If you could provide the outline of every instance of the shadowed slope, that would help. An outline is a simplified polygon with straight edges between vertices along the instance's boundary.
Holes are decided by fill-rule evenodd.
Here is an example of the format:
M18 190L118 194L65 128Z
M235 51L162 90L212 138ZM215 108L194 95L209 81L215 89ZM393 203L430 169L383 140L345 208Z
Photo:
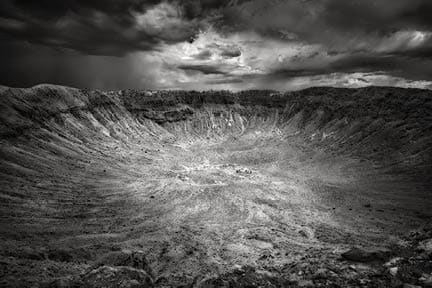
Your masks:
M382 245L431 218L432 95L431 91L376 87L360 89L315 88L283 94L266 91L250 91L233 94L225 92L187 92L177 91L155 92L122 91L116 92L86 91L56 86L42 85L27 89L1 88L0 104L1 149L0 154L0 187L1 254L8 257L3 280L11 284L21 278L21 286L55 277L78 274L85 271L90 263L107 252L126 248L144 251L159 285L187 285L246 265L269 271L297 262L312 249L327 257L351 244Z

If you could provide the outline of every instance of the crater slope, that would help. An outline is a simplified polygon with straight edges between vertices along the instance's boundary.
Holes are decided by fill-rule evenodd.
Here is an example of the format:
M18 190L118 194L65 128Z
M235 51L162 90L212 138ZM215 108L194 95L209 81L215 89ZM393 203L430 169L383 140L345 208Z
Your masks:
M82 275L100 258L114 251L143 251L156 286L202 285L245 266L269 277L283 278L309 257L318 263L328 259L336 259L342 250L355 245L380 248L400 240L402 235L430 221L432 214L432 91L377 87L357 89L313 88L296 92L249 91L234 93L223 91L196 92L176 91L89 91L57 86L42 85L27 89L1 87L0 92L0 245L2 284L27 288L53 279Z

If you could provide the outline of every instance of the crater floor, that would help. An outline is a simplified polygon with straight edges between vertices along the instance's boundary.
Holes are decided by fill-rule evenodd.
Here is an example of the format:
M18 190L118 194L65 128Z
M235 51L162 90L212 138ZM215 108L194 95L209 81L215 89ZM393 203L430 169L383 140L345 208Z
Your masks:
M19 287L27 287L53 279L79 275L86 272L94 261L113 251L143 251L158 287L195 285L242 267L252 267L261 273L283 274L283 270L308 260L335 259L348 247L357 246L382 248L402 240L402 235L430 221L432 216L431 177L432 92L391 88L340 89L318 88L284 94L256 92L223 95L207 93L122 91L118 92L88 91L45 85L26 89L1 88L0 213L1 284Z

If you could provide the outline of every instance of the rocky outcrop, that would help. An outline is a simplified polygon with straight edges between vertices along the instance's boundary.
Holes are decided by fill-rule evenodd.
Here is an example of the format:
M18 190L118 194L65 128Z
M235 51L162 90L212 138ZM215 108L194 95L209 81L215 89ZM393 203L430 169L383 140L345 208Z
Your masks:
M229 273L198 282L198 287L402 287L406 288L419 287L431 287L432 271L432 254L424 248L424 243L430 241L432 226L428 225L421 229L413 231L410 235L406 235L404 244L391 246L387 249L353 248L341 254L339 259L330 257L322 258L319 251L312 252L300 262L278 270L267 271L257 270L252 267L241 267ZM420 241L423 237L428 239ZM363 262L353 264L353 262ZM390 254L392 258L389 260Z
M92 266L92 269L95 269L101 266L126 266L131 267L137 269L144 270L149 276L153 277L153 273L145 257L145 253L142 251L123 250L121 251L115 251L104 255L97 260L95 262Z
M115 267L103 266L88 273L81 278L77 283L81 284L82 287L95 288L147 288L154 287L152 280L146 272L142 270L129 267L121 266Z
M98 259L81 275L73 277L60 277L44 283L40 286L48 288L76 288L80 287L99 288L143 288L154 287L154 277L151 269L144 256L144 252L140 251L123 250L108 253L102 256ZM57 260L62 262L62 259Z

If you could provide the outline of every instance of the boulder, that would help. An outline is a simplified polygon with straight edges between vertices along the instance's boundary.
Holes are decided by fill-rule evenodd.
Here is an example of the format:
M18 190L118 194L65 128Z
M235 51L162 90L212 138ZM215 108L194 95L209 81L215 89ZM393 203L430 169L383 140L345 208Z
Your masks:
M418 248L418 250L423 251L429 254L432 253L432 239L428 239L419 243Z
M389 273L393 276L395 277L397 275L398 271L398 267L393 267L389 269Z
M424 287L432 287L432 275L425 275L423 276L419 279L423 286Z

